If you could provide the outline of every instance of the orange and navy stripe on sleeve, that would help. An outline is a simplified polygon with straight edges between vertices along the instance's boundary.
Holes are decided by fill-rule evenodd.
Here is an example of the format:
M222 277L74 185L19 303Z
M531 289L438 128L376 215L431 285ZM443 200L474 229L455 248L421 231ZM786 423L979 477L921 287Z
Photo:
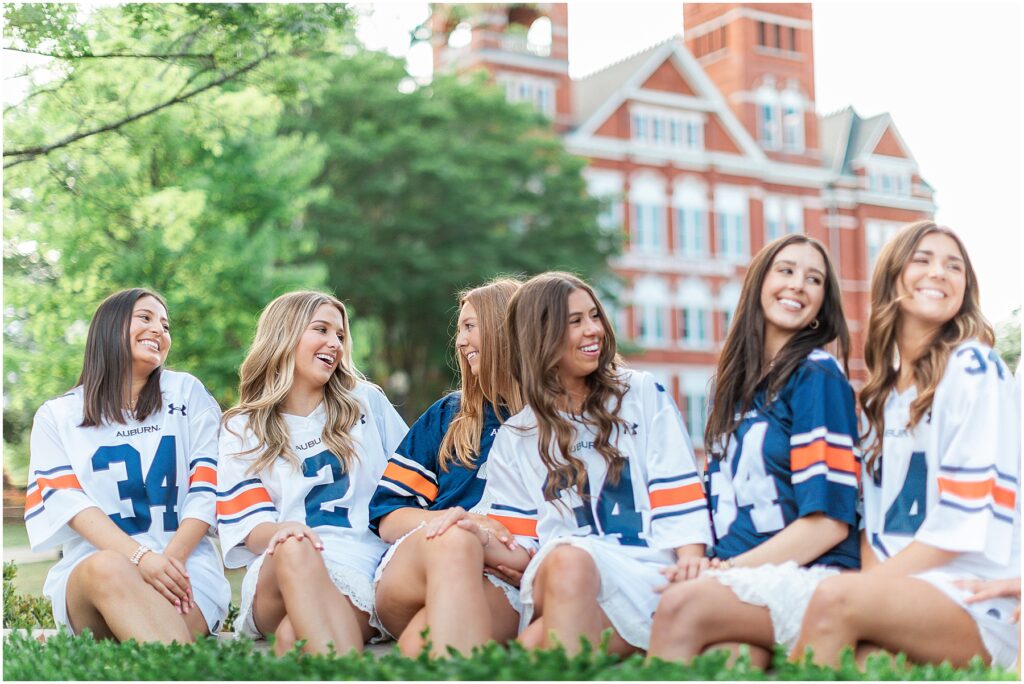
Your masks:
M538 509L524 509L498 504L492 504L488 513L488 517L502 524L514 535L538 538L537 528L538 520Z
M216 494L217 478L217 463L215 459L204 457L193 459L190 464L189 487L189 493L203 492L207 492Z
M28 520L44 511L44 502L51 496L61 490L76 490L81 491L82 487L71 466L67 465L44 471L34 471L35 478L30 484L26 493L24 520Z
M649 501L652 513L651 520L680 516L699 510L706 510L706 501L699 474L695 472L671 477L652 479L648 484Z
M379 486L384 487L402 496L416 497L421 507L427 507L434 502L438 493L438 485L436 475L417 462L399 455L395 454L389 460L382 477Z
M1006 522L1013 523L1019 482L1016 477L999 471L994 465L978 468L939 466L940 473L937 479L939 494L939 505L945 506L970 513L987 512L997 519Z
M252 478L240 482L230 489L217 494L217 515L219 524L224 525L235 524L252 515L262 512L277 512L269 494L258 478Z
M828 481L857 488L861 474L861 465L857 459L853 449L853 438L849 435L831 432L825 427L820 427L805 433L792 435L790 441L790 469L792 473L792 485L796 485L818 476L825 476Z

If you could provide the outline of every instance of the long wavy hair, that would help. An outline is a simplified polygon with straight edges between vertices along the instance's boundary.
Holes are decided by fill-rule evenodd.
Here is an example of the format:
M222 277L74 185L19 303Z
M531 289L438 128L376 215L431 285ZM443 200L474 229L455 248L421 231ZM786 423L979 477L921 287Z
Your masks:
M355 368L352 359L352 344L347 312L343 303L332 296L314 291L297 291L280 296L267 305L260 317L254 339L240 370L240 401L223 415L223 425L239 437L245 438L229 428L229 421L236 416L246 416L247 428L256 438L255 446L237 455L257 454L249 471L256 474L271 467L278 457L283 458L297 470L302 466L290 445L290 435L280 407L293 386L297 345L320 305L328 304L336 308L342 315L343 337L338 365L323 388L323 401L327 417L322 436L323 442L339 460L343 469L348 471L358 458L350 430L360 420L362 409L354 394L357 384L364 378Z
M459 309L469 303L475 311L480 336L479 363L479 375L474 375L465 357L455 348L460 376L461 398L459 408L441 442L438 458L441 469L447 471L450 464L455 463L466 468L473 468L480 449L480 441L484 420L483 410L485 401L490 403L500 421L505 411L510 416L521 410L523 403L519 385L511 373L510 343L505 327L509 301L521 285L521 281L511 278L497 278L481 286L463 291L459 297Z
M164 299L153 291L142 288L133 288L114 293L106 298L95 311L88 329L82 370L76 384L83 387L83 420L79 427L92 427L102 425L105 421L126 424L125 410L137 421L143 421L162 408L162 395L160 387L160 378L163 366L159 366L152 371L141 391L133 410L124 408L130 403L132 380L132 355L129 334L134 306L140 298L151 296L167 309Z
M813 349L826 347L834 343L834 351L847 371L850 344L848 327L843 310L840 287L834 266L824 246L816 239L798 234L781 237L769 243L754 256L746 273L735 315L720 356L714 380L713 400L704 435L705 450L718 460L726 455L728 441L740 422L737 418L751 408L757 394L763 391L769 402L773 400L795 370ZM766 368L764 359L765 339L765 314L760 300L763 284L778 254L787 247L795 244L809 244L820 253L826 266L823 303L815 318L819 325L798 331L785 343L772 362Z
M900 306L901 297L897 288L905 267L910 261L921 240L929 234L937 233L948 236L956 242L964 261L965 275L965 291L963 301L957 313L938 330L925 353L913 362L913 379L919 393L910 406L908 429L913 428L930 411L936 389L943 376L949 355L956 346L967 339L977 339L989 345L995 344L993 328L981 312L978 281L965 246L959 236L949 228L928 220L906 225L880 251L872 274L870 294L870 310L865 349L865 362L870 375L858 398L868 424L864 437L872 436L865 450L867 467L872 473L881 450L884 431L884 411L886 399L895 386L900 375L897 340L901 317Z
M533 410L537 422L539 455L548 472L544 493L547 500L559 501L559 490L572 488L584 498L587 479L585 464L569 452L576 433L573 422L580 422L596 428L595 448L606 462L609 482L617 483L625 460L614 443L617 430L624 430L628 425L618 416L627 387L618 375L622 362L617 353L614 331L600 301L590 286L572 274L561 272L548 272L533 277L525 283L513 297L508 309L508 327L512 349L513 374L520 384L525 401ZM573 414L572 421L560 412L560 406L569 403L570 396L559 380L558 364L565 351L569 315L568 298L576 290L586 291L594 301L604 332L597 369L585 378L588 391L578 416Z

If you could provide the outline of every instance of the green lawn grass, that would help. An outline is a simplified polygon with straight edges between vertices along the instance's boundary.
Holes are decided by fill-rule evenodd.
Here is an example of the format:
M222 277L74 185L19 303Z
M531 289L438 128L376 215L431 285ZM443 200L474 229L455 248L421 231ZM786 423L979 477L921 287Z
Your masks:
M27 532L24 523L11 523L5 522L3 525L3 546L5 549L15 547L28 547L29 545Z

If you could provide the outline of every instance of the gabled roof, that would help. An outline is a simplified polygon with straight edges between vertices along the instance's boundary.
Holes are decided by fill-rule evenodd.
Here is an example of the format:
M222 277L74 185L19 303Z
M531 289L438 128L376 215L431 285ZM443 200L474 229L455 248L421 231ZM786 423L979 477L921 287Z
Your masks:
M573 86L575 119L578 124L584 122L626 81L648 60L651 55L667 42L677 40L677 37L673 36L639 52L624 58L575 81Z
M573 87L576 106L574 133L589 135L637 91L653 72L667 60L671 60L682 76L694 89L697 98L705 100L709 106L708 111L716 117L741 154L763 162L765 154L732 112L721 93L697 61L684 46L681 36L676 35L575 82Z
M841 110L819 117L819 146L821 151L823 166L841 175L853 175L851 162L859 157L871 154L886 130L891 130L907 153L910 161L914 161L909 149L902 141L890 114L884 113L864 119L850 106ZM922 178L921 184L932 189Z

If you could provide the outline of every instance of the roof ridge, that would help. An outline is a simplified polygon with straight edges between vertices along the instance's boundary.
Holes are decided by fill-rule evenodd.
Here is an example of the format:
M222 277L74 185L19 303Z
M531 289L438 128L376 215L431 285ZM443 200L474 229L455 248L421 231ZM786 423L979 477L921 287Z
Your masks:
M578 77L577 81L582 81L588 79L612 68L618 66L647 52L650 52L671 41L681 38L682 34L678 32L660 41L622 57L615 61L610 63L587 74Z

